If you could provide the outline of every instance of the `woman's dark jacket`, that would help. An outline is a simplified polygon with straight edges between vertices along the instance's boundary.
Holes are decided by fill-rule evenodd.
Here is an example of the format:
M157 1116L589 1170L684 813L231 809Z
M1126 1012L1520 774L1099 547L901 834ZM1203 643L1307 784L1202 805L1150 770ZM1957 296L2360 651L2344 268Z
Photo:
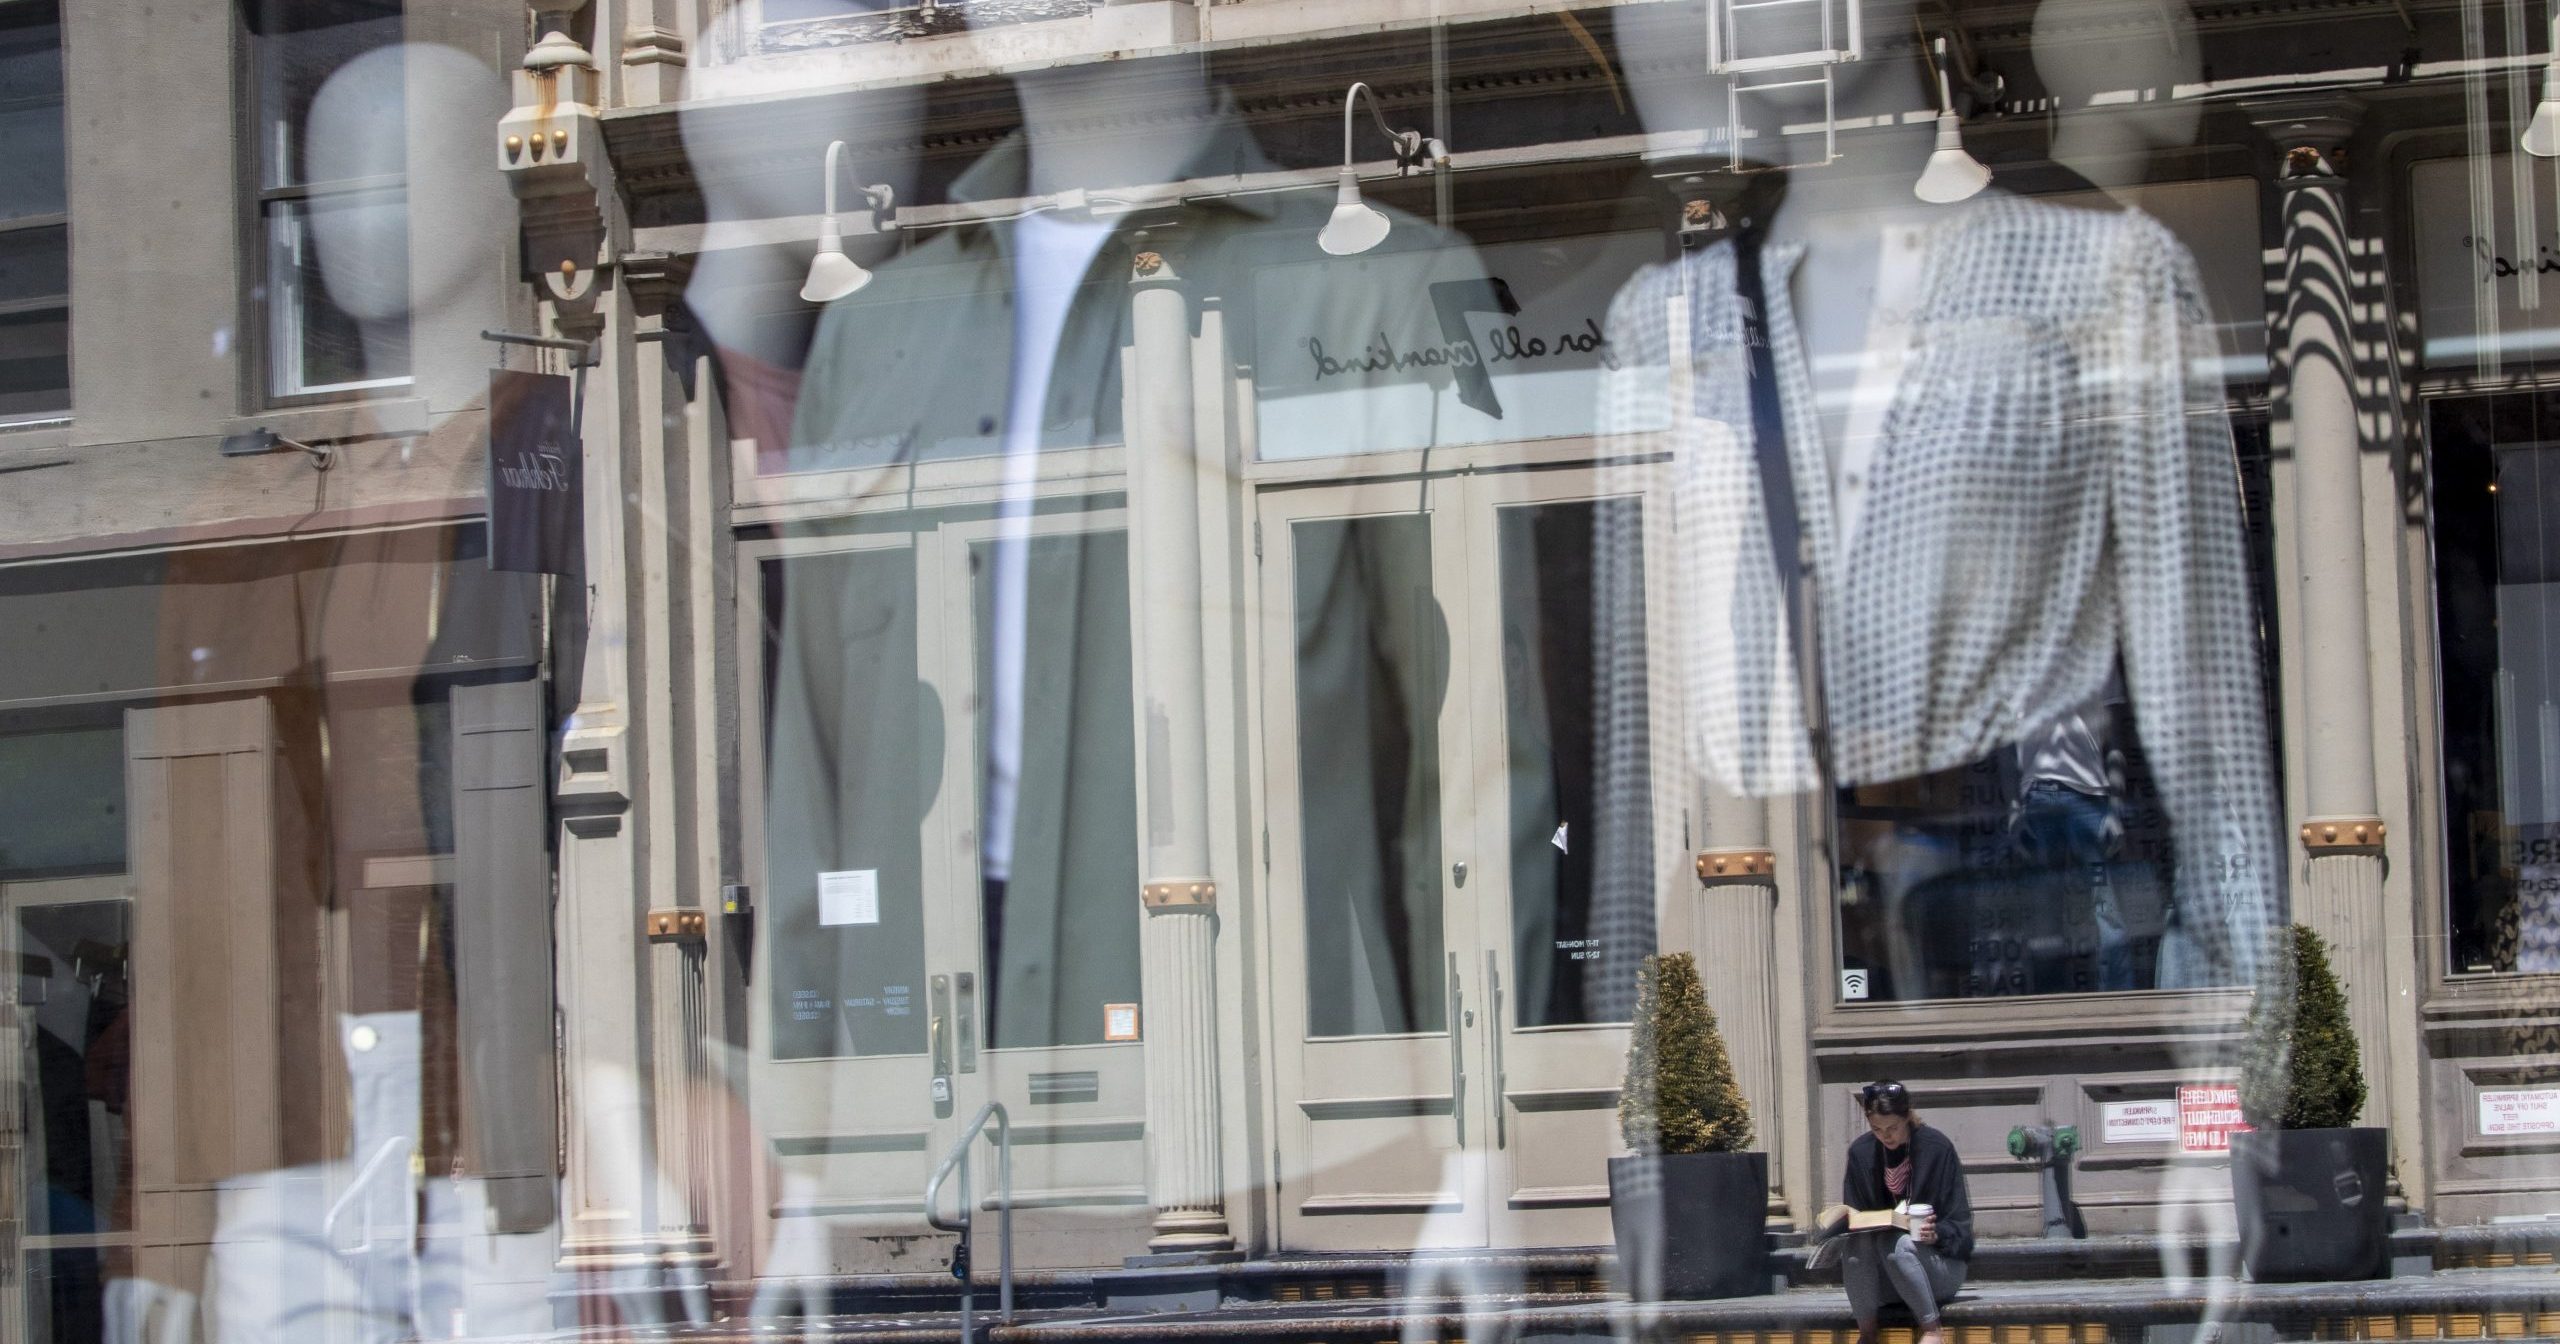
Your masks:
M1964 1171L1952 1141L1937 1129L1915 1121L1910 1130L1909 1145L1913 1170L1909 1186L1899 1200L1889 1192L1885 1180L1882 1143L1871 1133L1861 1134L1850 1145L1843 1187L1843 1202L1857 1210L1890 1209L1903 1200L1933 1205L1937 1222L1936 1251L1945 1257L1968 1261L1974 1244L1972 1214Z

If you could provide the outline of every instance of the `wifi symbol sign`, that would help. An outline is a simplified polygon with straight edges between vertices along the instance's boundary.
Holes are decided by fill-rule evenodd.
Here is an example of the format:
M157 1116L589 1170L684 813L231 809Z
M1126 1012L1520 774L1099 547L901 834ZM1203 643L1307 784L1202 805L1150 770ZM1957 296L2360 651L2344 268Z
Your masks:
M1844 1000L1853 1001L1867 1000L1870 992L1870 972L1865 968L1844 968L1840 974L1841 995Z

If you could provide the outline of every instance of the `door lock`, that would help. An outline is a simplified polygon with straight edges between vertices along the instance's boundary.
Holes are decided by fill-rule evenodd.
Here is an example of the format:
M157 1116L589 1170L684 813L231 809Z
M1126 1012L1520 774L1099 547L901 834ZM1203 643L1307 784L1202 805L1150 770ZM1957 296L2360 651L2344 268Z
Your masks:
M1454 885L1463 889L1468 875L1468 864L1462 860L1453 863L1451 869Z

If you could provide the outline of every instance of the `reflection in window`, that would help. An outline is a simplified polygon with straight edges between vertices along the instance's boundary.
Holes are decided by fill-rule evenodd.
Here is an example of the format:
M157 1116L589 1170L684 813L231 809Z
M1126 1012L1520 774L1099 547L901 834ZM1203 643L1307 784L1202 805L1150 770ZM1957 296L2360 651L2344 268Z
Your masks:
M18 1088L11 1102L24 1108L13 1129L22 1149L13 1165L27 1175L18 1211L28 1242L27 1338L43 1342L107 1338L103 1316L105 1279L130 1268L124 1246L134 1225L131 1114L131 907L123 899L18 906L9 939L16 966L9 1003L16 1027Z
M916 572L913 552L900 548L769 560L761 569L767 628L766 829L773 1057L779 1060L917 1053L926 1045L923 814L939 780L940 724L918 679Z
M1850 1003L2193 988L2218 982L2196 933L2186 928L2176 899L2174 825L2144 758L2139 709L2127 696L2120 667L2104 688L2076 708L1965 765L1915 778L1841 788L1834 801L1842 1001ZM2256 611L2268 612L2273 576L2268 437L2262 420L2233 424L2251 589ZM2262 619L2259 635L2262 707L2271 734L2278 723L2274 642Z
M1447 1027L1441 888L1439 718L1447 683L1446 632L1431 594L1429 519L1410 515L1306 521L1294 524L1297 711L1310 1035L1316 1037L1442 1031Z
M69 409L69 232L63 113L62 33L58 6L48 0L22 0L0 6L0 422L40 418Z
M261 289L271 396L292 397L398 385L407 381L411 365L406 327L409 258L403 136L405 86L396 52L374 56L402 40L401 11L392 0L317 0L316 4L255 0L248 15ZM348 96L334 100L342 123L325 129L338 143L324 147L313 135L312 112L330 78L367 56L373 57Z
M1638 608L1607 623L1610 629L1642 631L1641 582L1607 595L1594 588L1594 537L1612 535L1629 555L1643 553L1637 500L1615 499L1505 508L1497 513L1503 679L1505 692L1515 1024L1520 1027L1572 1025L1612 1019L1625 1013L1624 994L1607 993L1598 980L1625 960L1626 949L1607 949L1594 905L1600 838L1594 783L1596 706L1595 605L1611 599ZM1612 648L1610 658L1642 660L1641 648Z
M2440 402L2432 409L2430 475L2443 681L2441 692L2451 971L2560 973L2560 394L2538 392Z
M0 879L22 879L122 872L126 866L127 838L124 732L119 722L58 727L38 731L0 732L0 794L10 805L0 811Z
M1034 537L1023 544L1018 628L1000 632L994 617L1012 606L995 600L998 546L978 546L972 556L978 680L979 796L987 800L982 819L982 920L987 1044L997 1048L1097 1044L1105 1039L1104 1004L1140 1001L1138 887L1135 745L1126 533ZM999 804L988 780L1003 779L1008 797Z

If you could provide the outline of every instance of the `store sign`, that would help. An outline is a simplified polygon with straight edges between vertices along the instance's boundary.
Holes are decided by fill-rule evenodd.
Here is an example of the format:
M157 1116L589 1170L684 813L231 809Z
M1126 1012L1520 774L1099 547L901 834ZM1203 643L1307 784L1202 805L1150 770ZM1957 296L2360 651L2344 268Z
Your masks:
M2560 354L2560 200L2552 163L2517 154L2427 160L2411 168L2409 199L2431 205L2414 213L2422 362L2430 367L2511 364Z
M2478 1095L2479 1134L2484 1137L2560 1134L2560 1088L2483 1090Z
M2157 1098L2145 1100L2101 1103L2101 1137L2104 1144L2133 1143L2165 1143L2178 1141L2181 1133L2181 1104L2174 1098Z
M573 422L571 380L564 376L495 369L490 376L488 502L489 534L488 564L492 570L573 575L584 572L582 453Z
M2177 1101L2181 1150L2190 1154L2228 1153L2231 1133L2252 1129L2242 1118L2238 1083L2181 1084Z
M1628 233L1492 246L1369 254L1266 266L1255 273L1255 371L1259 457L1292 460L1366 452L1590 435L1597 429L1602 374L1615 360L1605 328L1610 302L1641 266L1662 257L1658 233Z

